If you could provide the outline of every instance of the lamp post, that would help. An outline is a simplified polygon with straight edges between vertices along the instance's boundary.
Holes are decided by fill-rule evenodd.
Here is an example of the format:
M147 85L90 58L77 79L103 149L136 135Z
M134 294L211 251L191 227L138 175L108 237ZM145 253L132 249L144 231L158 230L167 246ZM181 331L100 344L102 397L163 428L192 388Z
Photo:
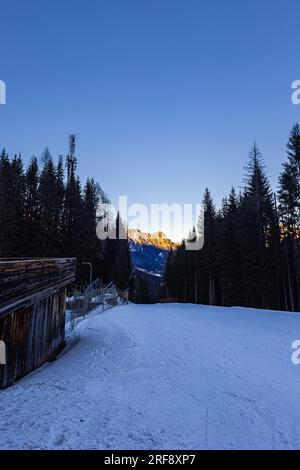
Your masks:
M82 262L83 265L88 265L90 269L90 284L92 284L93 274L93 270L92 263L88 262Z

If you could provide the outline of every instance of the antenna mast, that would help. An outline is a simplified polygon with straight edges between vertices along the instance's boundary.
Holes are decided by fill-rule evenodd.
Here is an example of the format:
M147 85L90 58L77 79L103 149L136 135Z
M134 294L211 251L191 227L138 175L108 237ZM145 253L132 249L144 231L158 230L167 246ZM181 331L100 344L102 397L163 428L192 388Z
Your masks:
M72 175L76 174L75 173L76 168L77 164L77 160L75 156L76 144L76 135L74 134L70 134L69 137L69 153L67 156L67 173L68 183L70 180Z

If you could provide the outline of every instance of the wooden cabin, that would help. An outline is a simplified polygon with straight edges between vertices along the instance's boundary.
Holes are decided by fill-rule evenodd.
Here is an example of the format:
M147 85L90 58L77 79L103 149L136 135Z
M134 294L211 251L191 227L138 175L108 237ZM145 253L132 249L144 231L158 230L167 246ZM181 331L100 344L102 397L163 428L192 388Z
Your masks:
M72 258L51 259L0 259L0 340L2 347L2 359L5 355L5 364L0 365L0 388L6 388L53 357L64 347L65 339L65 313L66 291L67 286L75 280L76 259ZM3 352L3 342L5 346L5 354Z

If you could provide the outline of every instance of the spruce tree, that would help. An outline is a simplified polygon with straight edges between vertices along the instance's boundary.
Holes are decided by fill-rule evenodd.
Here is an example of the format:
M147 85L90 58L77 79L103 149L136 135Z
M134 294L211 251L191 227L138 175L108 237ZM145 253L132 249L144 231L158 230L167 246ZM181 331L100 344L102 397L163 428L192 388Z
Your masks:
M85 268L82 264L82 262L89 261L84 259L84 250L85 250L83 233L84 229L82 222L84 213L80 179L76 178L74 173L72 173L67 183L65 194L65 198L63 218L62 237L62 249L65 257L77 257L77 282L84 282L87 278Z
M51 257L59 255L61 243L61 236L60 229L62 205L61 195L58 192L58 177L57 170L54 165L53 160L48 148L46 148L42 156L42 161L45 163L40 176L39 193L39 217L40 225L39 246L40 256L47 257Z
M295 124L292 129L290 135L287 145L287 154L288 160L283 165L283 169L279 179L278 202L279 200L279 218L280 222L282 239L281 248L281 257L283 276L283 295L285 307L293 311L300 308L298 255L298 244L300 224L300 129L298 124Z
M240 283L241 279L241 258L238 234L238 220L239 204L235 189L233 187L228 197L223 200L219 218L218 256L220 281L220 303L225 306L229 306L241 304L241 287Z
M204 273L205 284L209 287L207 291L208 295L207 303L210 305L215 305L217 300L216 296L217 280L217 225L216 210L209 189L206 188L203 199L204 215L204 246L202 250L200 262L201 263L202 277Z
M116 225L116 239L112 239L108 241L107 254L106 262L108 267L109 277L116 285L120 290L126 290L129 286L129 279L132 271L131 260L128 238L127 237L127 229L124 224L118 212L115 223Z
M246 183L240 206L239 219L239 225L240 249L242 253L242 289L244 300L244 305L249 306L254 306L262 308L270 308L275 306L277 302L274 298L274 283L271 275L274 261L272 258L274 246L278 232L277 219L273 196L268 179L264 171L264 166L262 157L255 143L249 155L249 162L246 168L247 172Z
M24 217L25 221L23 233L23 256L30 256L34 257L39 255L39 246L40 242L39 238L40 232L39 189L39 171L37 158L33 157L25 174L25 190L24 213Z

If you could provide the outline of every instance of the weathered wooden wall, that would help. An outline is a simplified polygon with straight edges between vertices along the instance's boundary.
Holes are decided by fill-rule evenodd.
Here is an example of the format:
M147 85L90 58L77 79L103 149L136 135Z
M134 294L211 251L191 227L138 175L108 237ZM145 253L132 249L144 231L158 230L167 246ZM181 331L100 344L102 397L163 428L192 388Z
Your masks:
M75 274L75 259L37 259L33 260L10 260L0 261L0 339L6 343L6 365L0 365L0 388L4 388L12 384L17 380L41 365L55 353L63 347L65 338L65 312L66 286L74 280Z

